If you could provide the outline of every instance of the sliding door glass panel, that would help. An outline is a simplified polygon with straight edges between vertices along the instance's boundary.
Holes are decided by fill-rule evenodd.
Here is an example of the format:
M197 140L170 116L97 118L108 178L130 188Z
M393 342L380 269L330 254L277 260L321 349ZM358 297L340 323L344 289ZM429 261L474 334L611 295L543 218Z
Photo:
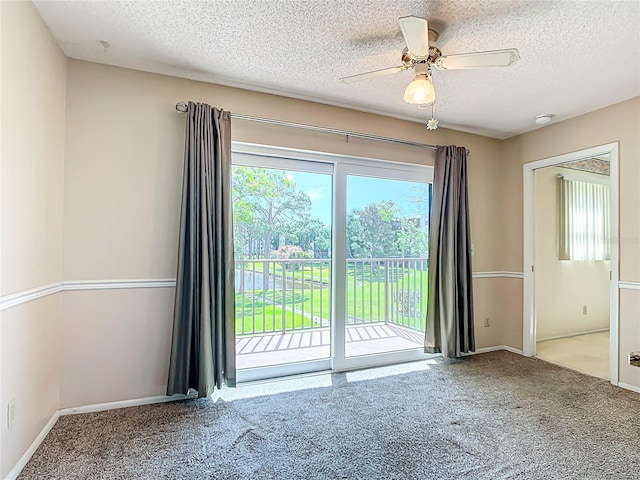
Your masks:
M347 175L346 262L346 300L345 357L376 354L421 348L423 344L428 285L427 280L428 229L431 194L431 185L425 182Z
M235 164L233 168L233 215L236 268L235 273L236 308L236 341L237 369L246 369L325 359L330 358L331 292L331 248L332 174L299 171L294 168L280 169Z

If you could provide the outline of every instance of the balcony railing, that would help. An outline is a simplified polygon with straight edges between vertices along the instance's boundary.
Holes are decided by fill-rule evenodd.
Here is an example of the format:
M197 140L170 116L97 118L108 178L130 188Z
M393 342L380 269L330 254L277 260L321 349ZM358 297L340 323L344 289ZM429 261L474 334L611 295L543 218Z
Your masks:
M236 260L236 334L241 336L328 328L331 323L331 259L265 259L261 260ZM346 299L347 325L391 323L423 331L427 297L427 258L368 258L364 259L347 259Z

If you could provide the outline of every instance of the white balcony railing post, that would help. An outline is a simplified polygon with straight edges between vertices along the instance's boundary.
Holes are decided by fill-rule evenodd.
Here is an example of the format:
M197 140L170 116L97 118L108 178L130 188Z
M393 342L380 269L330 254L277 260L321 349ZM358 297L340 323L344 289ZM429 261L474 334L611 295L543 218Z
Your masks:
M389 264L390 266L389 260L384 260L385 278L384 286L385 298L385 316L384 321L387 322L391 321L390 315L391 313L391 307L390 303L391 299L390 293L389 270Z
M329 282L325 280L327 271L330 279L331 259L252 259L236 261L236 276L237 330L237 335L252 335L264 333L284 334L290 331L321 329L331 325L331 311L330 304L332 296ZM347 259L354 279L348 283L347 324L370 323L393 323L417 330L422 330L426 286L425 281L425 259L407 258L368 258L364 259ZM292 325L286 325L289 317ZM381 268L385 269L382 277ZM368 292L368 303L365 297Z

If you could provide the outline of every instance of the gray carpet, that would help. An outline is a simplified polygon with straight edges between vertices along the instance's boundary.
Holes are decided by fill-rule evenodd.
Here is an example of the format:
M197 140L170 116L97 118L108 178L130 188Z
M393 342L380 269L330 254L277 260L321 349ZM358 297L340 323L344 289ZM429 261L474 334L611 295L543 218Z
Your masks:
M640 395L611 386L606 381L582 375L541 361L503 352L495 352L452 361L439 359L429 369L361 381L344 374L329 375L331 386L249 398L189 401L61 417L24 470L19 479L453 479L640 479Z

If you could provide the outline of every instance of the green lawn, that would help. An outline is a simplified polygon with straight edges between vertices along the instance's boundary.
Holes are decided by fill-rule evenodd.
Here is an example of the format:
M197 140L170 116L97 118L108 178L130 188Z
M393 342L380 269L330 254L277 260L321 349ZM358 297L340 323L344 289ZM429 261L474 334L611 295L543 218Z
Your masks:
M284 292L279 288L266 291L246 291L244 295L236 293L236 332L242 334L282 331L283 322L287 330L309 328L319 328L327 325L330 317L330 270L325 262L321 273L318 264L314 264L313 272L308 264L298 270L287 270L286 275L289 284ZM428 273L424 271L398 266L391 269L386 276L389 280L388 286L389 300L389 321L414 328L423 329L426 310ZM377 322L385 320L387 294L385 290L385 273L384 268L370 268L368 263L362 270L360 263L355 269L351 262L347 274L347 307L348 323L363 322ZM420 302L421 310L410 292L419 291L422 287ZM255 271L262 271L262 262L256 262ZM276 269L276 274L281 275L282 269Z

